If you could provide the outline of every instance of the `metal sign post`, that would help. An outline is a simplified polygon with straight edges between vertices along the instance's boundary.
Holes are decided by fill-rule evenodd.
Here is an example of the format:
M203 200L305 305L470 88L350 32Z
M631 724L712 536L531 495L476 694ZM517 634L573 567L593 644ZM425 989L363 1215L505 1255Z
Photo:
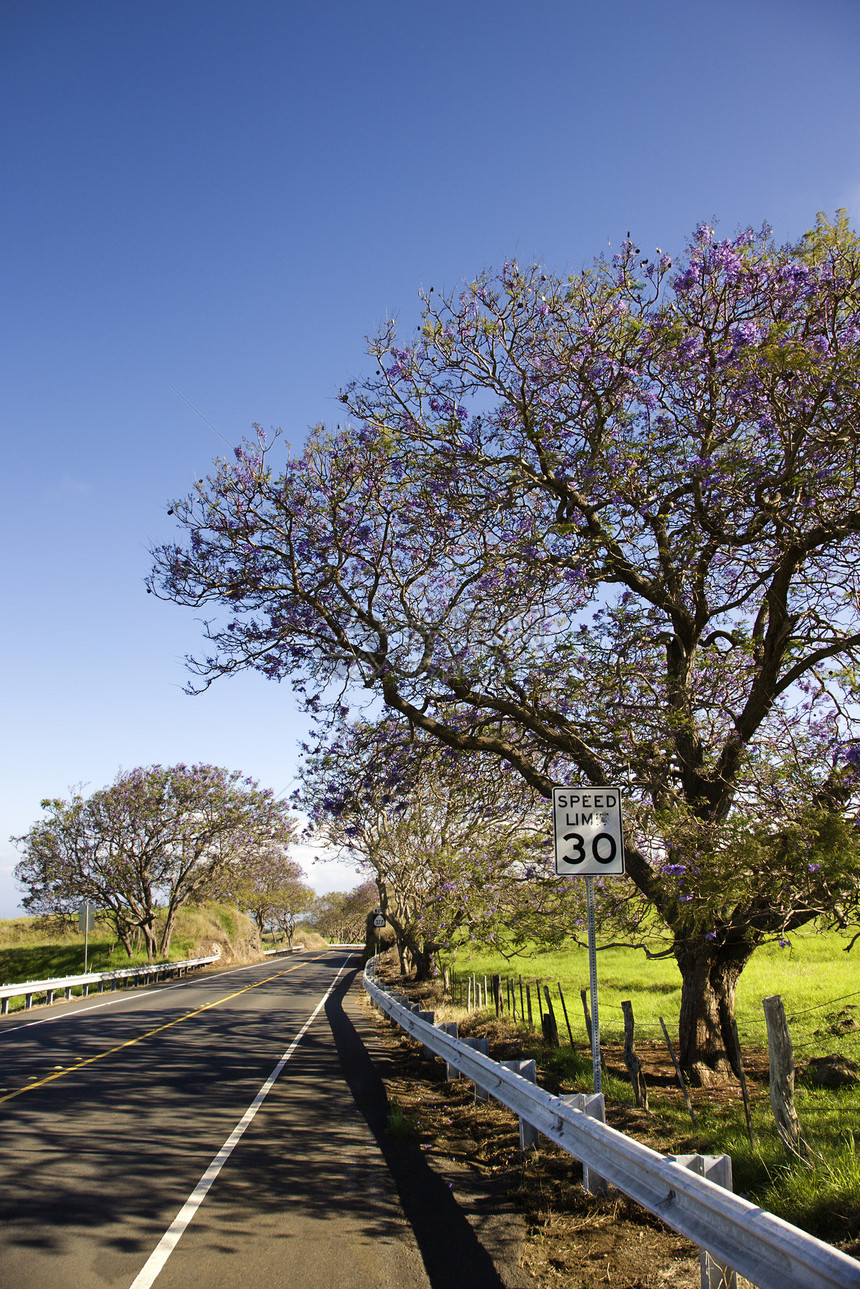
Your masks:
M586 879L587 913L589 961L590 1002L592 1023L591 1039L593 1072L593 1087L595 1094L602 1091L597 981L596 946L595 912L594 908L593 877L587 874Z
M602 1091L596 958L596 937L593 880L595 875L624 875L624 859L620 790L610 787L581 788L557 788L553 790L553 815L556 873L561 876L585 876L586 882L593 1076L594 1093Z
M88 901L84 901L79 910L79 929L85 933L85 947L84 970L85 974L87 970L88 954L88 933L95 928L95 906L90 904Z

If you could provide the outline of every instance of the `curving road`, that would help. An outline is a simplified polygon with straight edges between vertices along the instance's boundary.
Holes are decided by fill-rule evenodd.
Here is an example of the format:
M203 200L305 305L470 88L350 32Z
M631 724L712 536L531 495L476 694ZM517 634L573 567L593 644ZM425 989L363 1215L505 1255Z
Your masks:
M497 1289L520 1282L497 1270L476 1222L453 1198L450 1184L420 1157L405 1159L384 1137L385 1101L380 1074L385 1059L354 1001L356 960L343 950L278 959L140 990L86 999L0 1020L0 1287L6 1289L274 1289L282 1285L297 1289Z

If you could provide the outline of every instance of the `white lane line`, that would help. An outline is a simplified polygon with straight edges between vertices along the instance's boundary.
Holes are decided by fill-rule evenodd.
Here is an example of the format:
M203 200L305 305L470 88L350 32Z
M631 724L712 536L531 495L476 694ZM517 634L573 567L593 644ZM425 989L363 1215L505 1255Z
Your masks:
M332 983L279 1061L230 1135L212 1160L192 1192L140 1272L131 1284L130 1289L150 1289L235 1147L254 1118L258 1110L296 1048L330 996L348 963L344 962Z
M258 966L269 965L255 962L239 967L231 968L224 971L203 976L193 977L176 982L166 983L159 989L151 989L139 992L130 990L119 991L117 997L106 1001L37 1020L0 1028L0 1042L8 1034L14 1034L27 1028L74 1018L85 1013L124 1002L132 1002L144 999L154 994L184 987L206 980L213 980Z

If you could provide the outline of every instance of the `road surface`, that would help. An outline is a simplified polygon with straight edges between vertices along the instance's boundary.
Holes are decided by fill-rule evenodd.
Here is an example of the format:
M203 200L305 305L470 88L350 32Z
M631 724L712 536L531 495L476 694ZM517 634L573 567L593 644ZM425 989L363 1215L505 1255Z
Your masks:
M347 950L276 959L113 995L100 995L1 1019L0 1027L0 1289L277 1289L460 1289L500 1289L526 1282L512 1269L510 1225L493 1223L479 1195L454 1196L448 1180L415 1151L401 1151L385 1136L384 1054L356 1001L356 958ZM503 1242L490 1256L500 1228Z

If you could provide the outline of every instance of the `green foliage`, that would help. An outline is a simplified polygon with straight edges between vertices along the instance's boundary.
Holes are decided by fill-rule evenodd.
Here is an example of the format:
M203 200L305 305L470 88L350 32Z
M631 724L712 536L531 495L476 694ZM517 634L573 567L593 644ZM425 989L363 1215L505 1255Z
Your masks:
M779 1165L772 1170L768 1184L759 1194L762 1205L792 1223L814 1232L822 1238L841 1239L860 1233L860 1160L855 1137L849 1132L835 1149L829 1143L826 1150L808 1164L799 1161Z
M823 212L818 212L814 228L806 232L800 242L799 252L810 264L817 265L823 264L829 259L844 257L856 263L860 262L860 237L852 229L847 211L842 207L836 211L833 221Z
M313 902L306 920L315 932L327 939L347 943L364 943L367 915L376 905L378 895L374 883L366 881L352 891L344 892L332 892L317 896Z
M396 1100L389 1101L386 1129L388 1136L394 1140L402 1143L415 1141L419 1135L419 1125L413 1118L407 1115Z
M215 906L214 913L216 920L229 938L236 936L238 926L236 910L227 905Z
M263 852L282 851L294 837L295 827L286 805L249 778L213 765L154 765L119 774L112 784L86 798L78 792L69 800L43 800L44 817L25 834L14 839L23 855L14 877L26 892L22 905L38 915L66 917L86 899L111 919L117 935L130 953L135 936L143 935L150 956L167 956L178 910L187 902L229 891L239 873L253 866Z

